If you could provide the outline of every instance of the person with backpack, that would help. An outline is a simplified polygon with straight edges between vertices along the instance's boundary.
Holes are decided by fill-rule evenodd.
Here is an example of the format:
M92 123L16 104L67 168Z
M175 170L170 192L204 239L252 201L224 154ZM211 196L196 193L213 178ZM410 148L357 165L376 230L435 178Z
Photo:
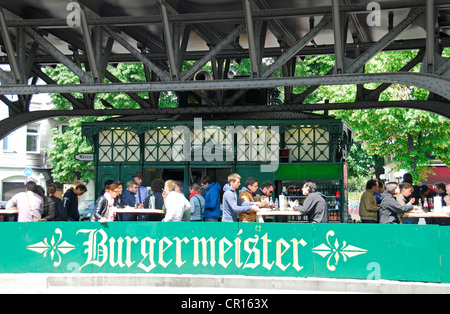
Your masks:
M189 186L190 195L189 198L191 206L191 220L192 222L196 222L203 221L203 218L205 206L205 200L202 196L200 192L201 188L198 184L194 183Z

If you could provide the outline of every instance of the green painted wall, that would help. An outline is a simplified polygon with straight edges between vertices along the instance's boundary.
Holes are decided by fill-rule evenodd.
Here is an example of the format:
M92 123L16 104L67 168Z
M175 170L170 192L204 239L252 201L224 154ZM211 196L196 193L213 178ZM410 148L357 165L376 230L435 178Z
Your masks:
M275 174L275 180L280 180L339 180L343 179L343 163L318 163L306 164L308 163L297 164L280 164L278 169Z
M310 277L361 279L376 279L450 283L450 254L448 248L450 241L450 227L407 225L313 224L284 224L268 223L264 224L220 223L163 223L143 222L139 223L112 223L103 225L95 223L3 223L0 232L0 273L154 273Z

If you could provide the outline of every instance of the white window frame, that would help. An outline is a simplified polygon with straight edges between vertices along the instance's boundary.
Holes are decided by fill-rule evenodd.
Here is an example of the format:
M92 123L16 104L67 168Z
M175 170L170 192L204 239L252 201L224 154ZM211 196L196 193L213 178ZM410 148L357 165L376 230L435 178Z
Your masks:
M39 154L40 152L40 125L38 124L29 124L31 125L27 125L26 148L26 152L29 154ZM32 150L28 150L28 141L31 137L35 138L36 150L30 151ZM35 128L37 132L30 132L30 129L28 128Z

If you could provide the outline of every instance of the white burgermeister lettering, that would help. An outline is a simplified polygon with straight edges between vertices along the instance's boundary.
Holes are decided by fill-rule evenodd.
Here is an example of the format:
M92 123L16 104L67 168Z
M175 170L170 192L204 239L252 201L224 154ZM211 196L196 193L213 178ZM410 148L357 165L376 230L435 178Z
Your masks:
M88 234L89 236L87 241L82 244L87 246L84 252L87 253L87 259L84 265L79 269L81 269L88 265L92 264L97 266L102 267L108 258L108 249L105 244L107 240L107 235L104 230L100 229L101 230L92 230L82 229L77 232L77 234L82 233Z
M289 250L290 246L284 239L279 239L276 243L276 264L281 270L285 271L290 265L290 262L289 264L285 266L282 261L282 256ZM282 244L284 246L284 250L282 252L282 247L281 249Z
M219 241L219 262L217 262L225 268L227 268L232 261L232 259L228 260L228 262L225 262L225 253L233 247L233 243L228 240L229 239L223 238ZM226 250L225 248L225 244L228 246Z
M129 269L135 262L136 261L131 261L131 242L135 243L136 244L139 242L137 238L135 237L131 238L128 236L125 238L127 242L126 259L125 263Z
M224 236L217 244L217 239L212 237L208 239L204 237L200 238L174 237L170 239L166 237L157 240L147 237L140 239L136 237L109 237L106 231L102 229L81 229L76 234L87 234L87 241L82 244L85 246L86 262L80 269L90 265L101 267L108 261L111 267L130 268L141 258L132 255L138 253L133 250L133 245L140 245L140 251L142 258L137 266L146 272L150 272L159 265L166 269L174 261L177 268L186 267L190 262L191 252L183 257L183 251L192 252L192 265L197 268L200 264L204 267L210 266L214 268L218 262L225 270L234 262L233 268L254 269L261 267L271 271L274 265L283 271L291 267L298 272L304 269L300 264L300 250L308 245L305 240L293 238L288 242L282 238L277 240L274 246L275 240L270 239L268 232L263 236L255 235L251 238L242 238L243 231L241 228L232 242ZM234 261L231 253L234 248ZM157 263L154 258L158 258ZM158 246L155 245L158 240Z
M298 271L302 270L304 268L303 266L299 266L299 247L298 249L299 244L303 246L304 248L307 244L302 238L299 242L297 239L292 239L291 241L293 244L293 264L292 266Z
M194 267L196 267L200 264L199 253L199 244L201 241L202 245L202 263L203 267L208 265L207 257L208 249L207 244L209 241L210 245L210 265L214 267L216 263L215 254L215 243L216 239L212 238L212 237L207 240L203 237L204 238L199 239L195 236L192 240L194 241L194 258L193 263Z
M237 268L239 268L241 267L243 263L242 263L240 258L241 244L242 240L239 237L243 232L242 228L238 233L236 238L235 239L235 264Z
M268 244L272 242L272 240L268 239L268 235L267 233L261 238L263 241L263 267L269 270L273 267L274 262L273 262L269 264L268 259Z
M110 263L112 267L119 266L120 266L122 269L125 265L122 260L122 252L124 239L121 237L117 240L118 246L117 253L116 255L115 252L115 244L116 240L115 239L111 237L109 240L110 248ZM115 261L114 262L114 258L117 254L117 260Z
M154 261L154 254L155 250L154 249L156 242L157 241L146 236L141 242L141 255L144 257L138 265L138 267L142 269L147 272L149 272L156 267L156 265ZM149 262L149 266L145 266L144 262L147 258ZM148 247L148 251L147 248L147 243L149 244Z
M172 258L170 261L166 262L165 263L164 258L163 256L165 251L173 245L173 242L171 241L166 237L165 237L159 241L159 264L165 268L172 262ZM164 248L164 243L168 245Z
M182 261L181 252L181 244L183 241L186 245L189 241L186 237L182 239L181 239L177 237L173 239L176 241L176 264L179 268L187 261Z
M256 246L260 238L256 235L254 239L250 238L244 241L244 250L249 254L244 266L244 270L246 268L256 269L255 268L260 265L260 250L256 248ZM254 262L252 263L248 263L248 262L252 255L254 256ZM254 248L250 249L250 244L248 243L254 243L253 247Z

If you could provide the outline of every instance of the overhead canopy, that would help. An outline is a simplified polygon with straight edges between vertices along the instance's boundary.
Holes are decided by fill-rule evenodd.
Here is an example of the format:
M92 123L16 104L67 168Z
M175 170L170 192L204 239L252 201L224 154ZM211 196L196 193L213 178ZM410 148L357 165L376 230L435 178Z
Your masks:
M291 111L401 107L423 109L449 117L450 86L450 59L441 57L443 48L450 48L450 0L369 1L365 0L163 0L81 0L72 2L65 0L0 0L0 19L1 37L0 64L9 65L0 70L0 98L9 108L10 118L0 122L0 138L23 124L51 116L134 115L136 110L95 110L93 105L96 93L124 92L140 105L140 114L167 114L167 109L158 109L158 98L161 91L191 91L204 100L201 112L210 113L250 111L232 104L249 90L285 86L285 101L274 110ZM397 73L379 74L365 74L363 70L365 64L380 52L392 50L420 50L418 56ZM339 85L359 84L357 99L354 103L304 105L305 98L320 85ZM331 54L336 56L336 66L324 77L295 77L295 64L305 56ZM418 86L431 91L429 101L378 102L381 92L394 83ZM30 95L39 93L61 93L74 105L72 110L41 113L29 111ZM122 62L139 62L145 66L147 83L123 84L106 69ZM42 67L63 64L80 78L81 85L59 85L42 72ZM250 58L251 76L245 79L228 79L229 64ZM213 60L211 80L194 80L196 73ZM206 90L232 90L235 94L228 98L210 96ZM371 82L384 83L376 91L367 91L362 85ZM180 107L169 113L192 113L199 109ZM301 95L294 94L292 86L311 86ZM184 61L197 61L193 67L183 72L182 65ZM411 69L422 62L422 73L409 73ZM149 99L140 98L137 92L150 91ZM84 92L84 99L77 99L69 93ZM282 67L283 78L273 78L273 74ZM273 57L276 62L267 64L262 60ZM38 77L48 85L36 85ZM6 95L19 95L16 102ZM268 110L264 105L259 110Z

